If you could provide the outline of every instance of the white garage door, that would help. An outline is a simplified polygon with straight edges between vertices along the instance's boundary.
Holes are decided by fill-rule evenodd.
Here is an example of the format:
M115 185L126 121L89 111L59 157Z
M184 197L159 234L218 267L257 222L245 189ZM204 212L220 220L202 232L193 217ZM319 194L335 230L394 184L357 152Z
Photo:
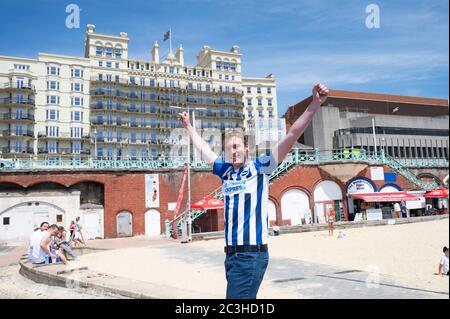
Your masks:
M269 201L268 208L268 212L269 222L272 221L276 221L276 206L274 202L270 200Z
M42 203L37 206L30 206L26 204L13 207L0 214L0 241L6 241L28 239L29 235L33 232L35 228L39 227L42 222L47 222L51 224L57 223L61 225L64 220L64 214L62 210L53 206Z
M303 218L306 211L310 210L309 199L308 195L304 192L299 190L290 190L286 192L283 196L281 200L282 218L284 220L291 220L291 225L296 225L301 224L301 219Z
M85 240L100 238L102 238L102 219L99 212L86 212L83 214L82 221L82 227L83 225L82 233Z
M152 237L154 236L158 236L161 234L160 217L160 213L156 210L150 210L145 213L145 232L146 236Z
M130 212L122 211L124 212L120 212L117 216L117 233L118 237L131 237L133 233L132 230L132 215Z

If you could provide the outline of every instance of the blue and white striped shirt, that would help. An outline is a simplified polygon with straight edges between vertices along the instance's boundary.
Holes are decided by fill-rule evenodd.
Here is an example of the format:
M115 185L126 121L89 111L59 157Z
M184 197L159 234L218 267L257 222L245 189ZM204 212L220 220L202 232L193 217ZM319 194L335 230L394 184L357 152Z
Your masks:
M243 166L239 169L234 169L231 163L225 162L219 159L213 164L213 173L222 178L222 189L224 196L225 205L224 210L224 222L225 246L252 245L258 245L267 244L268 240L268 214L269 182L270 176L277 166L272 154L259 156L255 161Z

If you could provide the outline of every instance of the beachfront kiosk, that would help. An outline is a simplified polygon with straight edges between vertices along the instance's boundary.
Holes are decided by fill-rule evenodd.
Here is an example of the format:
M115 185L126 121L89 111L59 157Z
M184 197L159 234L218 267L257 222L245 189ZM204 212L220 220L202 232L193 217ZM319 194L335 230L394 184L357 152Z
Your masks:
M378 191L374 182L368 178L362 177L358 177L348 181L347 192L347 201L350 221L373 220L378 220L396 218L393 207L395 203L401 204L401 208L405 211L404 217L409 217L408 203L421 203L421 199L414 195L403 191L399 186L394 183L387 183L381 186Z

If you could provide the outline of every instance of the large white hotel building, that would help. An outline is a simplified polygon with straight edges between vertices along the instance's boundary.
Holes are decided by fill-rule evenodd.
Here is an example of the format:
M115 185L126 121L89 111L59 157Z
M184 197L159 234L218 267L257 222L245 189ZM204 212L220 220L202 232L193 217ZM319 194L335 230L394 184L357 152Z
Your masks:
M272 75L265 78L242 78L241 56L238 46L233 46L230 51L220 51L204 46L197 57L197 66L185 66L183 49L180 45L174 54L170 53L162 59L157 41L152 47L150 60L136 60L129 57L127 32L116 36L97 33L94 25L87 25L84 56L80 57L39 53L37 59L0 56L0 157L63 158L78 159L90 156L111 159L146 159L160 156L184 156L184 147L177 147L185 137L177 119L180 110L174 107L193 109L196 127L213 146L217 145L220 133L229 128L244 128L251 131L267 122L283 122L277 118L276 84Z

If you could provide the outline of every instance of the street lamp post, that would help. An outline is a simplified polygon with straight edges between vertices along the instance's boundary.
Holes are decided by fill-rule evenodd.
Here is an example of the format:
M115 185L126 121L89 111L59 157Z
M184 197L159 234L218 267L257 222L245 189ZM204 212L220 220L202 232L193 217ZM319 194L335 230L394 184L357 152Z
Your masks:
M94 150L95 160L97 160L97 131L95 127L94 129Z
M190 147L191 141L190 136L188 136L187 151L188 158L187 165L187 175L188 191L188 195L187 210L186 214L185 223L187 222L187 241L190 242L192 241L192 227L191 204L191 177L190 168L191 164ZM195 110L205 110L205 108L196 108L188 107L187 110L190 115L190 110L194 110L193 121L193 127L195 130ZM176 109L185 110L185 108L174 106L168 106L171 108Z

